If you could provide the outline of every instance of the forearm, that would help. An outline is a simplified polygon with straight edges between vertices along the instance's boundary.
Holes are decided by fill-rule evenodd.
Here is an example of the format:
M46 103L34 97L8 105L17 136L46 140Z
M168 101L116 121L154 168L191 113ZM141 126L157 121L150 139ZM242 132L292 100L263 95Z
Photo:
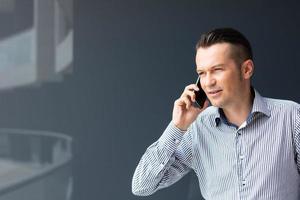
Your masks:
M143 196L150 195L162 188L167 187L179 180L183 176L190 170L189 162L191 155L189 150L182 150L179 145L182 142L184 133L178 129L177 129L171 122L158 141L149 146L144 154L141 159L135 171L132 182L132 191L135 195L139 195Z

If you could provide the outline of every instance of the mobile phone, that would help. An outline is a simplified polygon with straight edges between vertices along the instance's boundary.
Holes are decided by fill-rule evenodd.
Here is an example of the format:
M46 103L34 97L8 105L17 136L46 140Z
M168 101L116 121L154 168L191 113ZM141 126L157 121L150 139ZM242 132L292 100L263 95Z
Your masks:
M207 97L204 91L201 87L200 82L200 77L199 75L196 82L196 86L197 85L199 89L198 91L194 91L196 96L195 100L196 100L195 102L196 106L197 106L201 108L203 107L205 102L207 98Z

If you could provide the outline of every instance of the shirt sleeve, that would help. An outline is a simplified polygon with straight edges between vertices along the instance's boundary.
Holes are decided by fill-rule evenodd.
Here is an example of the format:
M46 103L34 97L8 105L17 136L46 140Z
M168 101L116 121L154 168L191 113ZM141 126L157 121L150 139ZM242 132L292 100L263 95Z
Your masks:
M295 125L293 137L295 149L296 161L299 174L300 172L300 106L298 106L296 111L295 118Z
M158 190L169 186L176 182L189 172L191 168L192 150L191 127L185 132L179 129L171 122L166 129L160 138L156 142L149 146L144 154L141 159L134 173L132 181L132 190L133 194L141 196L146 196L152 194Z

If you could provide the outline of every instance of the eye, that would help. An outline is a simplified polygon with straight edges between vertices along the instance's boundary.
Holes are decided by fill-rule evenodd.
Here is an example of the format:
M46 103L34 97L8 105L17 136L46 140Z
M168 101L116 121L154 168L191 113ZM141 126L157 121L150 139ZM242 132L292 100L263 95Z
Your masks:
M206 73L202 72L199 72L198 75L200 76L202 76Z
M217 72L222 72L223 70L223 68L215 68L214 71Z

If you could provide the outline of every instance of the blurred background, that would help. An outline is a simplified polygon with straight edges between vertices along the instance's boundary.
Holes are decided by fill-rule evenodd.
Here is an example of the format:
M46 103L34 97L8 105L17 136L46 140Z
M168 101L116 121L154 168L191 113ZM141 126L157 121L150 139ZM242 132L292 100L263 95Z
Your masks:
M296 1L283 1L190 0L186 1L94 0L0 0L0 177L7 184L0 185L0 199L29 199L71 199L75 200L106 199L112 200L127 199L163 200L168 199L202 199L195 176L192 172L171 187L160 191L149 197L136 197L131 192L131 179L136 166L145 149L160 136L170 121L173 102L179 97L185 86L196 80L194 47L201 33L217 27L233 27L245 34L252 44L254 54L255 72L253 79L253 85L263 96L293 100L300 103L300 94L297 89L300 71L298 60L299 56L300 14L298 10L300 3ZM14 178L10 185L6 181ZM33 195L23 196L29 193Z

